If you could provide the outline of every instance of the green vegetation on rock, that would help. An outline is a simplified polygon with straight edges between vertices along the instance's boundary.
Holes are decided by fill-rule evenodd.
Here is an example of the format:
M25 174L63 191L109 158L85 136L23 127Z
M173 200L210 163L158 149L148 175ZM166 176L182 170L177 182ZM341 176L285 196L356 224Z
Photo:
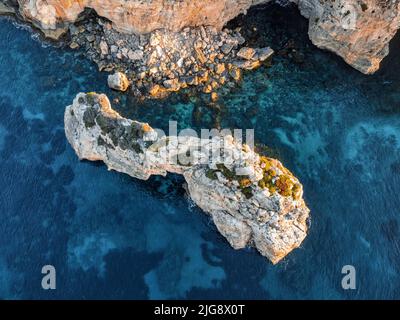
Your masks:
M97 102L96 101L95 98L97 97L97 93L95 92L88 92L86 95L86 99L88 104L93 105Z
M210 179L211 180L217 180L218 178L216 174L216 172L220 172L217 170L208 169L206 172L206 177Z
M290 195L293 199L298 200L301 195L301 186L296 180L293 175L289 170L285 168L278 162L275 164L272 159L262 156L260 159L260 165L263 170L263 177L258 184L260 188L264 189L268 188L269 191L272 195L276 192L283 196L289 197ZM275 166L283 173L278 176Z
M247 199L251 198L253 195L252 189L251 187L252 183L248 176L238 175L236 175L233 171L229 169L223 164L218 164L216 165L218 170L211 170L211 169L207 171L206 176L210 179L214 180L217 179L216 172L221 172L223 176L229 180L230 181L236 181L239 183L239 187L244 195L245 195Z
M83 120L86 128L90 128L94 126L95 124L95 119L97 114L95 110L92 109L94 108L89 108L84 112L83 116Z

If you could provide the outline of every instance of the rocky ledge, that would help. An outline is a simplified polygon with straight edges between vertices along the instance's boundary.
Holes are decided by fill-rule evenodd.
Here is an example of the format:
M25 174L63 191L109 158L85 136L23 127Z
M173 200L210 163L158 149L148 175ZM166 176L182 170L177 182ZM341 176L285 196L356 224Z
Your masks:
M65 113L65 132L68 140L80 159L95 161L103 161L109 169L125 173L136 178L146 180L152 175L165 175L169 172L183 175L186 181L186 189L192 200L204 211L210 215L218 230L228 241L233 248L238 249L248 246L254 246L264 256L275 264L300 245L306 236L309 211L303 199L303 188L299 181L277 160L258 155L249 146L238 141L230 135L215 135L209 139L187 136L165 136L145 123L126 119L113 110L106 95L93 93L79 93L71 106L67 107Z
M109 86L115 90L126 91L130 85L130 92L137 97L150 97L161 98L171 92L175 92L181 89L190 88L210 95L213 101L219 99L216 90L223 85L234 87L236 82L241 79L242 70L252 70L269 61L274 52L271 48L253 48L243 47L245 40L239 32L226 29L219 31L214 27L188 27L178 32L174 32L164 29L151 32L145 35L131 35L117 32L108 21L94 16L85 20L83 24L70 27L71 38L70 43L71 48L82 48L81 52L88 58L97 63L100 70L115 73L109 76Z

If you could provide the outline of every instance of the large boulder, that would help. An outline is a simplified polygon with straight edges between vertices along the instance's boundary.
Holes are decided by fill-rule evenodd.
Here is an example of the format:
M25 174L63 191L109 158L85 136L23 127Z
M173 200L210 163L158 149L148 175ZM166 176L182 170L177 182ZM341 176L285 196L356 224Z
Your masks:
M117 72L108 76L108 86L112 89L124 92L129 88L130 84L130 82L125 74L121 72Z

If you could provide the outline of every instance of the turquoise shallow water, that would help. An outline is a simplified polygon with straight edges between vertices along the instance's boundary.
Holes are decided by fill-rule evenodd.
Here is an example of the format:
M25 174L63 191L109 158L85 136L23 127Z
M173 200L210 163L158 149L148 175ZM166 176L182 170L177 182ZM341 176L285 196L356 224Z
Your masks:
M255 13L245 22L263 26L251 40L254 44L270 43L275 49L283 48L285 41L293 38L304 63L292 55L277 54L271 68L262 68L246 75L240 87L229 93L223 91L218 105L210 105L199 98L176 95L166 100L141 104L111 91L106 87L106 74L97 72L96 68L77 53L43 45L27 30L17 28L6 18L0 18L0 257L0 298L132 298L236 298L253 299L311 298L334 299L400 298L400 231L399 227L400 187L400 66L396 56L399 49L398 40L392 44L392 53L379 73L373 76L363 76L332 55L313 48L305 36L306 22L292 9L289 19L283 18L286 10L273 7L269 12ZM149 122L154 126L166 127L170 119L178 121L180 127L212 127L218 122L222 127L255 128L256 141L269 147L269 152L283 161L302 181L312 216L310 233L301 248L294 251L280 264L273 266L252 249L234 251L219 234L206 216L186 198L180 177L155 178L142 182L108 170L100 164L79 161L66 141L63 130L63 110L79 91L96 91L120 98L121 103L115 107L126 116ZM41 290L41 267L46 264L55 265L57 272L57 289L52 291ZM353 264L357 271L357 290L341 289L342 265Z

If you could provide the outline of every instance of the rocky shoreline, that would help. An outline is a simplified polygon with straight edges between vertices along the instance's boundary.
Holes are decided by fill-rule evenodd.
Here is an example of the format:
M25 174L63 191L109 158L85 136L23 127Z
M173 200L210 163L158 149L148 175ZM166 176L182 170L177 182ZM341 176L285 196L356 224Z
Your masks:
M130 93L138 97L149 97L158 98L165 97L168 93L178 91L189 87L210 95L211 100L216 101L218 97L216 90L223 85L234 87L236 82L240 81L243 70L252 70L270 61L274 51L270 48L254 48L242 47L246 40L238 32L226 29L219 31L213 27L186 28L179 32L174 32L166 30L157 30L145 35L130 35L121 33L115 30L110 22L100 18L93 17L78 26L72 25L70 29L71 38L68 45L73 49L81 48L85 56L96 63L101 71L116 73L108 78L110 87L117 90L126 91L130 85Z
M70 24L63 37L57 36L57 40L53 40L54 33L45 32L45 39L55 44L77 50L88 59L97 64L99 70L110 73L108 84L112 89L129 93L139 99L154 98L163 98L172 92L176 92L182 89L188 89L192 94L203 93L209 95L208 101L215 102L219 99L217 91L221 87L233 88L241 81L244 70L252 70L271 63L274 50L269 47L257 48L244 47L245 40L238 30L225 29L221 31L211 26L187 27L177 32L161 29L140 35L123 33L116 30L110 21L100 17L91 10L86 10L82 17L75 24ZM0 14L14 15L21 18L15 7L8 6L0 2Z
M303 199L303 188L299 181L277 160L261 156L253 151L250 147L228 135L218 135L208 139L184 135L172 136L162 136L147 124L123 118L112 108L106 95L93 93L79 93L71 105L66 108L64 120L66 137L80 159L86 159L92 161L103 161L109 169L125 173L139 179L146 180L152 175L165 175L170 172L183 175L187 184L186 189L192 200L204 211L210 215L218 230L235 249L253 246L274 264L278 262L294 249L300 246L307 234L309 211Z
M187 27L194 28L201 26L211 26L220 31L231 20L241 14L246 14L248 9L255 6L273 2L272 0L204 0L199 3L191 0L173 0L169 1L157 0L132 0L128 1L120 0L72 0L66 1L50 0L46 1L36 0L1 0L2 6L0 11L14 11L24 20L29 22L41 30L47 37L58 39L67 32L70 26L80 21L84 17L86 9L92 9L101 17L108 20L117 32L133 35L140 35L147 34L156 30L169 30L176 33ZM309 20L308 34L313 44L322 49L331 51L342 57L346 62L359 71L366 74L372 74L380 68L380 63L389 54L389 43L396 33L400 26L400 2L396 0L344 0L334 1L308 0L275 0L282 5L297 4L300 13Z

